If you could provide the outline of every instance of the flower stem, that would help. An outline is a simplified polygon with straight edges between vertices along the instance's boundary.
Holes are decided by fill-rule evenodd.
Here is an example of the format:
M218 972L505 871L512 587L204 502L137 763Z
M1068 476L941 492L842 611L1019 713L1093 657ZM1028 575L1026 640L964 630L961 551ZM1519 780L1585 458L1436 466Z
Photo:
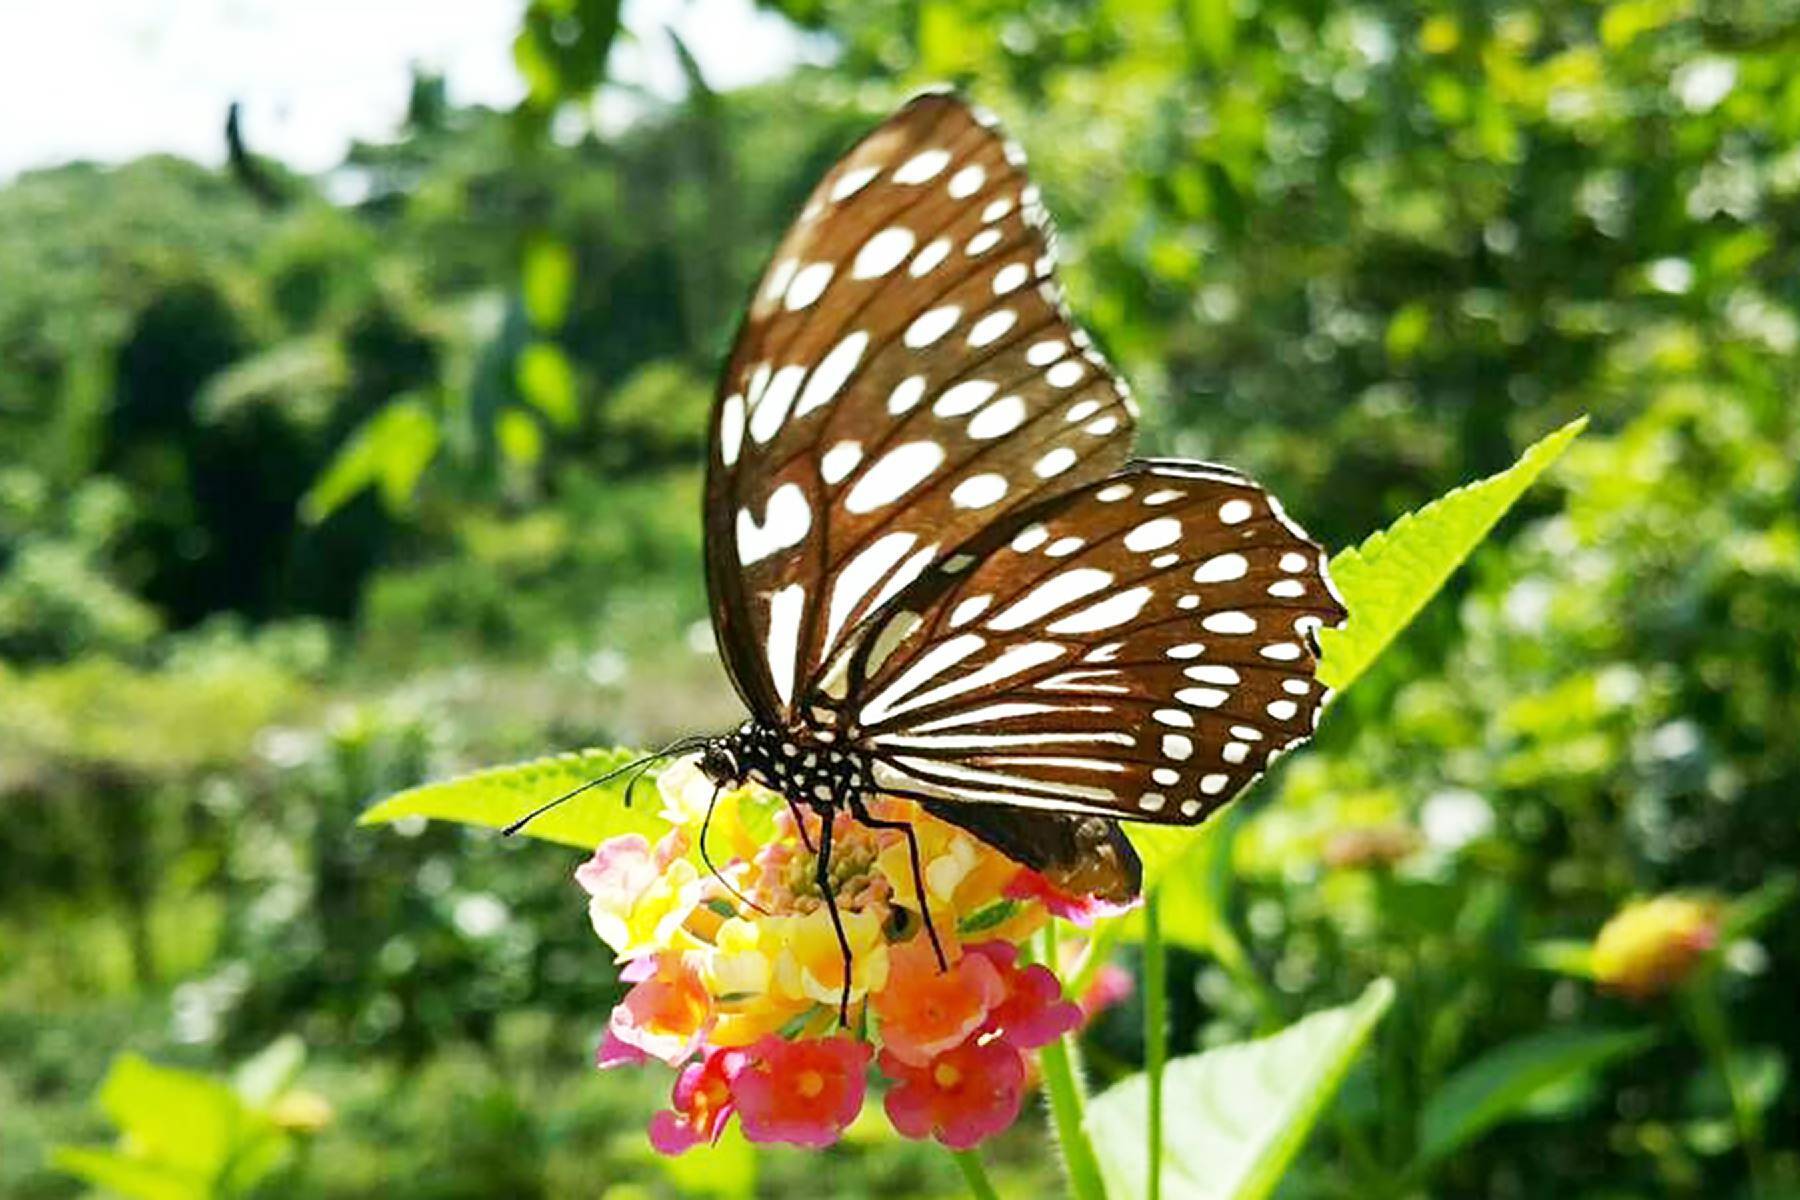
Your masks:
M1167 1058L1168 1013L1167 962L1161 933L1159 892L1151 888L1145 895L1143 945L1145 1067L1148 1090L1148 1153L1147 1200L1160 1200L1163 1135L1163 1071Z
M970 1193L977 1200L998 1200L998 1194L988 1177L978 1152L971 1150L951 1150L951 1154L961 1171Z
M1749 1195L1755 1200L1770 1195L1769 1172L1762 1146L1761 1114L1748 1094L1734 1058L1729 1021L1717 990L1720 983L1714 970L1695 980L1681 992L1691 1028L1724 1084L1741 1148L1745 1156L1750 1180Z
M1085 1095L1081 1074L1079 1046L1073 1034L1066 1034L1040 1049L1040 1064L1054 1129L1062 1149L1074 1200L1106 1200L1098 1162L1084 1125ZM1053 969L1056 960L1054 922L1042 931L1039 959Z

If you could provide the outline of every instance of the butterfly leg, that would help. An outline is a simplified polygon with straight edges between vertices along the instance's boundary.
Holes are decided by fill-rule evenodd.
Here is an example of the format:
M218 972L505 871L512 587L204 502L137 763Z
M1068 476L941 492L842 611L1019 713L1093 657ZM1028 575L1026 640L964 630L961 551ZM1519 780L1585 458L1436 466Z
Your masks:
M811 840L807 827L803 811L795 801L788 799L787 803L794 821L798 836L806 850L810 853L818 853L817 848Z
M699 852L704 864L721 885L737 899L749 908L762 915L769 915L767 910L748 898L723 875L714 864L709 853L707 839L714 810L723 790L723 786L716 786L708 805L699 836Z
M936 957L940 971L948 971L948 962L931 915L922 869L922 859L915 830L910 822L877 818L872 815L860 793L852 793L849 804L855 818L866 827L878 829L899 829L906 838L912 875L923 923Z
M835 808L824 807L821 814L821 831L815 878L834 928L841 952L843 965L843 982L840 1000L840 1026L847 1028L853 964L852 952L835 896L830 876L830 858Z

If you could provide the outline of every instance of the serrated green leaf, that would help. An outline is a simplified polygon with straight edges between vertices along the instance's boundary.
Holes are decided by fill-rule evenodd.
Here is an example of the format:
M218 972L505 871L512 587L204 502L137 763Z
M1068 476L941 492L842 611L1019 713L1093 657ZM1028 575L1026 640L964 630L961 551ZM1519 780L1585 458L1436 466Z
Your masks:
M1393 998L1393 985L1385 978L1372 983L1354 1003L1313 1014L1273 1036L1170 1061L1164 1072L1164 1109L1170 1123L1163 1140L1162 1195L1190 1200L1260 1200L1270 1193L1305 1140ZM1146 1160L1147 1080L1139 1073L1090 1102L1084 1124L1098 1154L1109 1195L1120 1198L1145 1196L1149 1168Z
M1560 1029L1525 1037L1505 1044L1471 1062L1451 1076L1428 1101L1419 1115L1419 1161L1427 1163L1441 1160L1463 1148L1494 1125L1526 1112L1541 1095L1612 1061L1640 1051L1657 1040L1653 1030Z
M1532 445L1510 469L1457 489L1418 511L1404 515L1389 528L1371 535L1361 546L1340 551L1331 561L1332 578L1351 615L1343 628L1319 631L1323 653L1318 675L1322 682L1340 692L1354 682L1404 629L1533 482L1557 460L1587 424L1583 416Z
M535 808L632 761L637 753L623 749L589 749L493 768L413 788L383 800L360 815L358 825L386 824L407 817L440 818L499 830ZM589 850L610 837L636 832L654 840L669 830L669 823L658 815L660 806L651 777L636 787L632 806L624 804L628 775L593 788L536 819L521 832L532 837Z

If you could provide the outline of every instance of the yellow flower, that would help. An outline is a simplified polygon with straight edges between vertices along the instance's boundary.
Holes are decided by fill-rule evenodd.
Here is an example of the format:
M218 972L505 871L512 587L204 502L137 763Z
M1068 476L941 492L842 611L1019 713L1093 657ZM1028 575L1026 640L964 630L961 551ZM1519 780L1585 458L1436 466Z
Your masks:
M827 911L822 905L803 915L765 918L763 936L781 948L775 960L774 991L780 997L837 1006L844 984L843 955ZM881 912L870 910L841 912L851 954L850 999L853 1003L885 985L889 964Z
M709 987L718 997L759 995L768 991L773 977L774 963L769 948L775 944L765 937L763 925L740 917L733 917L723 921L713 935L713 952L707 956L705 973Z
M578 883L589 893L589 917L597 935L611 947L621 962L676 945L682 926L703 897L697 868L685 858L686 835L676 828L653 848L640 835L626 835L609 839L575 872Z
M919 842L923 880L935 920L939 913L966 916L1000 899L1008 882L1019 871L1016 865L952 825L929 818L911 805L897 806L882 816L912 822ZM884 847L876 860L876 870L888 880L895 903L916 912L918 900L907 843L902 836Z
M1593 976L1601 986L1639 1001L1671 992L1690 977L1703 955L1717 943L1719 928L1719 905L1715 900L1667 895L1628 904L1610 919L1596 937L1592 952Z

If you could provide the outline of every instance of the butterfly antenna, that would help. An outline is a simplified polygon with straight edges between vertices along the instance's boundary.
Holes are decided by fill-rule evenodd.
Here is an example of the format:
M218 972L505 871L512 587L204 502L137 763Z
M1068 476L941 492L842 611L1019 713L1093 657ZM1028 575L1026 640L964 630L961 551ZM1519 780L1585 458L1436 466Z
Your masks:
M596 778L537 807L503 828L503 836L513 836L533 821L571 799L636 769L641 774L657 761L696 748L706 742L704 737L689 736L678 740L660 750L633 760L611 770Z
M748 908L764 916L770 915L768 910L743 894L714 864L709 852L707 838L712 817L723 788L716 786L702 823L698 844L699 852L703 862L711 873L726 890Z

